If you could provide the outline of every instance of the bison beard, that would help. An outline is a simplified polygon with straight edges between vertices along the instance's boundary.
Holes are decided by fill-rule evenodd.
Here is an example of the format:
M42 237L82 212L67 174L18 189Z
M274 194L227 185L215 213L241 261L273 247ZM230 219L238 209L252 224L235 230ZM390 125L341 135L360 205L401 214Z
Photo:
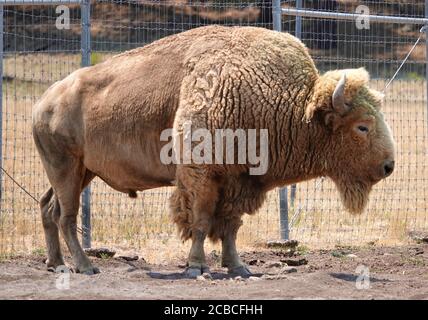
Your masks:
M359 181L343 180L345 181L334 180L340 194L341 199L342 203L346 210L353 214L361 214L364 210L367 205L369 197L370 192L372 188L372 185Z

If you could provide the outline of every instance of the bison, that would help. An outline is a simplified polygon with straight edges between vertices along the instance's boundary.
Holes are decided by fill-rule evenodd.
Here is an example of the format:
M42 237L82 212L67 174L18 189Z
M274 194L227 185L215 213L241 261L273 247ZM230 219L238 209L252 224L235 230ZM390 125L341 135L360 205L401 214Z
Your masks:
M235 241L243 213L254 213L262 204L267 191L273 188L322 176L330 177L337 186L345 206L350 212L358 213L364 209L372 185L392 173L394 166L394 144L391 132L381 113L382 94L368 87L369 75L364 69L334 70L320 76L305 46L293 36L260 28L211 26L199 28L164 38L149 45L117 55L100 64L78 70L51 86L36 104L33 113L33 137L51 186L41 198L40 205L47 247L47 265L54 268L64 263L59 242L60 229L72 256L77 272L92 274L98 272L88 259L78 241L76 220L82 191L96 175L114 189L135 196L136 191L165 186L177 186L170 202L173 219L177 223L183 238L192 240L187 272L192 278L208 270L203 249L205 237L222 241L222 263L232 273L247 276L251 274L237 254ZM171 142L160 138L165 129L173 128L175 144L184 135L183 127L188 121L194 129L203 128L210 132L219 129L264 129L268 131L267 165L263 174L251 175L251 164L240 163L236 164L165 162L161 159L162 149ZM260 142L255 151L262 152Z

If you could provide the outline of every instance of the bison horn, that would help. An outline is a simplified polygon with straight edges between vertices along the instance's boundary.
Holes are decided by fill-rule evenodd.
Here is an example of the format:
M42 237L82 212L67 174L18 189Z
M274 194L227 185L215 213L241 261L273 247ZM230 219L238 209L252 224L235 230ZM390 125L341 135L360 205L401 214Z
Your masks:
M346 80L346 75L344 72L343 74L339 81L338 82L336 87L333 93L332 100L333 107L338 113L342 115L348 111L348 108L345 103L345 93L344 95Z

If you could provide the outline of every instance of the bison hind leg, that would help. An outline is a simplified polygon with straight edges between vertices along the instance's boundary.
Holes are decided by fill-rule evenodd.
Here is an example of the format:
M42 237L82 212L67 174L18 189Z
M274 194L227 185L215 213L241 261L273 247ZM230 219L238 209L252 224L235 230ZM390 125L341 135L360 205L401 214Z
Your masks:
M45 238L47 249L47 256L46 264L49 270L55 271L58 266L64 265L64 261L62 256L59 238L59 232L57 223L59 219L60 211L58 200L54 192L52 186L44 193L40 200L40 206L43 226L45 234Z

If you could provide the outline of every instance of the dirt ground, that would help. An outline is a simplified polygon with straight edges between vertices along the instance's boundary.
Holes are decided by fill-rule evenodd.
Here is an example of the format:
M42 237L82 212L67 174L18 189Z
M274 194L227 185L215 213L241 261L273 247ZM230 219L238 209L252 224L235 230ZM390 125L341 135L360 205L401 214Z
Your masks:
M277 249L264 249L242 253L243 259L257 276L246 279L232 279L221 266L217 252L212 252L207 256L214 279L187 279L183 277L184 261L173 261L166 265L152 265L141 259L131 262L118 258L92 258L94 263L101 268L101 273L93 276L70 273L69 282L65 281L68 274L58 274L46 271L42 256L16 257L0 262L0 299L7 299L243 299L428 299L428 244L416 244L411 246L397 247L367 247L361 248L341 247L331 250L310 251L304 247L293 253Z

